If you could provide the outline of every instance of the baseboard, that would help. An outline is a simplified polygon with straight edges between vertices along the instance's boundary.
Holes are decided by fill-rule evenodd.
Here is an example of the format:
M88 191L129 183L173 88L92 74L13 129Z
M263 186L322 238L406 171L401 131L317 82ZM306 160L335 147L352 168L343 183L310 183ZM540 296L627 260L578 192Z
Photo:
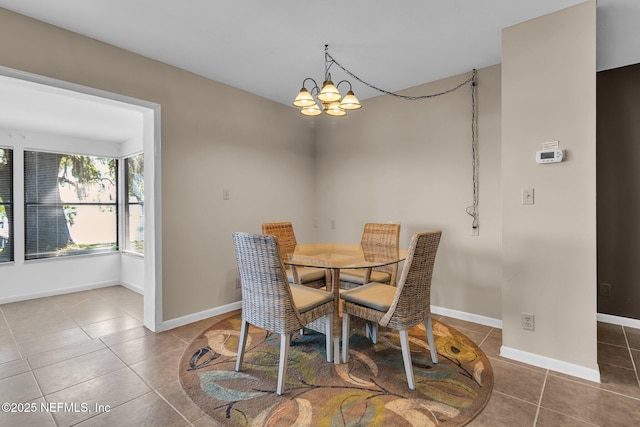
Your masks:
M500 356L521 362L531 365L540 367L598 383L600 383L600 374L599 369L592 369L540 355L520 350L505 346L501 346Z
M502 320L479 315L446 308L435 306L431 306L431 313L449 317L461 320L463 320L495 328L502 329Z
M597 321L612 324L630 327L640 329L640 320L631 318L624 317L601 313L597 313Z
M102 288L112 286L121 285L120 281L110 282L99 282L91 284L80 285L75 287L59 288L37 292L1 298L0 299L0 304L4 304L40 298L65 294L70 293Z
M242 308L242 301L238 301L236 302L195 313L162 322L158 325L158 329L156 332L164 331L178 327L214 316L237 310Z
M128 282L124 281L120 281L119 284L128 289L139 294L144 295L144 289L141 287L135 284Z

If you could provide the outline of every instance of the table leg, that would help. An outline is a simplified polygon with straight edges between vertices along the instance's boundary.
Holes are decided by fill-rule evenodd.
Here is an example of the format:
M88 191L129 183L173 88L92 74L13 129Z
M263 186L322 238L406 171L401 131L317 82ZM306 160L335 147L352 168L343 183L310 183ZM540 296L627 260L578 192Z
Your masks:
M342 321L339 310L340 306L340 269L336 268L331 269L331 288L334 295L334 309L332 333L333 337L333 342L334 364L341 364L340 353L340 341L342 326Z

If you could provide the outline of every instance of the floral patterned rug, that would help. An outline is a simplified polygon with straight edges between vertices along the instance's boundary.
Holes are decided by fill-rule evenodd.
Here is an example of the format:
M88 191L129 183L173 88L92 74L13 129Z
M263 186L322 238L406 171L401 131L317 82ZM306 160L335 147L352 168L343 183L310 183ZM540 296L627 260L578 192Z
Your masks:
M484 408L490 397L493 386L493 372L487 357L472 341L453 328L433 320L434 334L440 363L432 364L423 324L409 331L416 386L415 392L408 389L397 332L380 327L377 345L358 333L364 327L357 327L350 340L350 363L337 365L326 361L325 336L306 329L304 335L294 334L289 352L285 389L282 397L275 393L279 358L279 336L251 326L242 371L234 371L241 321L238 313L203 331L187 348L180 364L180 381L187 394L198 406L215 420L225 426L456 426L466 425Z

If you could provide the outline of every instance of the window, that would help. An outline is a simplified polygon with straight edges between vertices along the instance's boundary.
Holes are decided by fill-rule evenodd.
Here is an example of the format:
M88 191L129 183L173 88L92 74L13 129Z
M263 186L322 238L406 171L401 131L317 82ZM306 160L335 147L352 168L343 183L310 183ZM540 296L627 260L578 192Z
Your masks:
M0 263L13 261L13 190L13 150L0 147Z
M125 212L124 216L125 232L125 250L142 254L144 253L144 157L142 153L125 159Z
M30 151L24 151L25 187L25 259L29 260L53 257L111 252L118 251L117 188L117 159L102 157Z

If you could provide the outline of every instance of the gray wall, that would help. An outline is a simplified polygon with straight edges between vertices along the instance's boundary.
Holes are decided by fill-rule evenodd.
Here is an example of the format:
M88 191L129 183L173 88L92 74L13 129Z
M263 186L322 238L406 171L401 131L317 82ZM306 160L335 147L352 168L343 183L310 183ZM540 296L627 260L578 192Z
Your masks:
M598 282L609 284L610 296L603 295L602 288L598 297L598 312L637 319L640 319L640 199L636 196L640 195L640 64L599 72L597 78L597 132L598 146L597 150L598 232Z
M500 282L501 262L500 140L500 65L478 70L478 120L480 227L479 236L472 236L472 219L465 211L472 203L471 90L468 85L453 93L431 99L411 101L382 96L367 100L364 109L352 112L344 119L323 120L316 133L318 218L318 232L321 240L351 242L359 240L364 222L397 222L401 224L401 247L407 247L414 232L442 229L443 233L434 271L431 296L433 305L496 319L502 318ZM414 96L438 93L456 86L470 77L470 72L406 90L402 94ZM332 219L337 227L330 228Z

